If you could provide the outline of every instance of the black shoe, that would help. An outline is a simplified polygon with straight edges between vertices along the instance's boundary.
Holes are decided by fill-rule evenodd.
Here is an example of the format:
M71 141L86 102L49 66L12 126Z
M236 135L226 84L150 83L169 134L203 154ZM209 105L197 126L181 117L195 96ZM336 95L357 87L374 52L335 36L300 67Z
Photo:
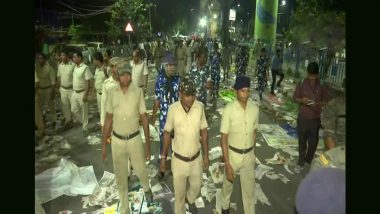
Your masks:
M148 204L153 202L153 195L151 190L150 190L146 192L145 193L145 197Z
M195 204L195 202L191 204L189 203L188 202L189 206L189 211L193 214L197 214L197 208Z
M269 92L273 95L275 95L275 93L273 92Z
M223 208L221 214L229 214L229 209L224 210Z

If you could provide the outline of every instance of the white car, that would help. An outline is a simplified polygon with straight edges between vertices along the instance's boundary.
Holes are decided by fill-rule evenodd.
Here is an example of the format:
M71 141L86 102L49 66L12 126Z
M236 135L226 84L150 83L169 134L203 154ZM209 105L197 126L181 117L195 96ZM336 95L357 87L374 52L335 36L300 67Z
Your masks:
M103 43L101 42L91 42L87 43L87 45L90 49L94 49L92 50L93 52L97 51L101 53L105 51L106 51L106 49Z
M65 46L69 48L69 51L73 51L74 49L81 50L82 52L83 57L83 61L88 65L91 61L91 57L92 57L87 45L85 44L68 44Z

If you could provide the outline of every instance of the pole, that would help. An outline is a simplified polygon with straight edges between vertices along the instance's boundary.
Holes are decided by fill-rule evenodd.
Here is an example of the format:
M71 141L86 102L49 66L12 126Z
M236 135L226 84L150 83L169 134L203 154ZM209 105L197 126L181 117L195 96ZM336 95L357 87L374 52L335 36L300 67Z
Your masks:
M151 8L152 4L151 6L151 1L148 2L150 2L149 7L149 37L151 37L152 28L151 21Z

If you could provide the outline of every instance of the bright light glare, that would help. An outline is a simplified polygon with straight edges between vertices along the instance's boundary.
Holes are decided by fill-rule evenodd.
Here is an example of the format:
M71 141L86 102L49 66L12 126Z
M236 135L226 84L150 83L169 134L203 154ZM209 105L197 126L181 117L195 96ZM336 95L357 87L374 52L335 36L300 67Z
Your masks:
M282 0L282 6L286 5L286 1L284 0Z
M207 21L206 17L202 18L201 17L199 24L201 27L205 27L207 23Z
M213 18L216 19L217 18L217 14L214 14Z

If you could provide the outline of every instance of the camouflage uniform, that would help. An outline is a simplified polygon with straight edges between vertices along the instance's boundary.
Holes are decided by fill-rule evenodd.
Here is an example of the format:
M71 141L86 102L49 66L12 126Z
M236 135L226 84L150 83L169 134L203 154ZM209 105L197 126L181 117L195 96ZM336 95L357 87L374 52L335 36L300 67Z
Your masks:
M246 72L248 64L248 58L249 56L248 51L247 49L242 47L239 52L236 58L236 64L237 68L236 72L236 76L242 75L246 75Z
M180 77L177 75L172 76L171 80L171 88L169 88L170 84L168 84L168 78L166 74L164 68L163 70L162 68L157 77L155 88L155 94L156 100L158 100L160 104L159 109L160 110L159 121L160 146L160 155L162 150L163 136L163 131L166 121L168 110L170 105L175 102L179 100L179 89Z
M218 52L213 52L210 56L209 60L210 64L211 75L212 89L212 96L215 98L219 90L220 76L220 72L221 54Z
M267 84L267 69L269 65L269 59L266 55L265 57L261 56L257 59L258 73L257 72L258 77L258 90L260 95L263 93Z
M187 75L186 73L186 77L194 81L196 89L196 94L197 100L201 102L205 105L206 105L207 97L207 81L211 80L210 79L210 72L207 66L202 67L204 68L198 69L198 68L195 64Z

